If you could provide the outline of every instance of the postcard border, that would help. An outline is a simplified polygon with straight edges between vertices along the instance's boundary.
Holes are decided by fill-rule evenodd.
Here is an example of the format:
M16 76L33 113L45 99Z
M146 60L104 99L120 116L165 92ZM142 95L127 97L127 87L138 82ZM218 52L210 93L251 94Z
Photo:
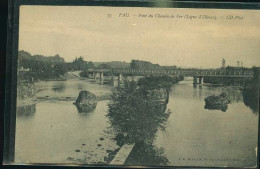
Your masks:
M8 16L8 27L7 48L6 71L5 99L4 124L4 146L3 161L4 165L8 165L13 164L14 159L15 145L16 105L17 79L17 56L18 52L19 30L19 7L22 5L40 5L63 6L90 6L123 7L136 7L159 8L185 8L208 9L235 9L256 10L260 10L260 3L251 3L239 2L235 3L231 2L193 2L185 1L187 2L177 1L167 1L159 6L155 1L114 1L106 0L102 1L88 0L25 0L10 0L8 6L9 13ZM191 167L196 168L210 168L208 167L200 167L186 166L177 168L187 168ZM257 163L257 168L259 168L259 152L258 150ZM260 124L258 127L258 148L260 138L259 134ZM130 167L128 166L116 166L119 167ZM42 164L32 164L41 166ZM175 166L170 166L166 168L171 168ZM108 165L105 167L113 167ZM47 166L51 164L46 163ZM96 165L89 165L94 167ZM260 121L259 117L258 122Z

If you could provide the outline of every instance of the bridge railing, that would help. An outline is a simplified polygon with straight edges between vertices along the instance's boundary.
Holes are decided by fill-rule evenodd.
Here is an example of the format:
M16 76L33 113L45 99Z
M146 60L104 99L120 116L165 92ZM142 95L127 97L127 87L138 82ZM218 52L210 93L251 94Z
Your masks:
M168 75L187 76L212 76L239 77L253 77L253 71L245 70L246 71L240 70L241 71L235 70L195 70L175 69L136 69L118 68L114 68L112 69L88 69L89 72L104 73L124 74L141 75Z

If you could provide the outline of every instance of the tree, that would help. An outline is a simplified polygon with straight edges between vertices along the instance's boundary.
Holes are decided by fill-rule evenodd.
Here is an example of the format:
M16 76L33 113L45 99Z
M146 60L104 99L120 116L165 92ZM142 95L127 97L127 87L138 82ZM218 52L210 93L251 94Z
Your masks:
M95 66L93 62L91 61L90 61L86 63L87 66L85 67L90 68L94 68Z
M164 129L164 125L169 116L170 112L165 112L167 103L166 102L162 103L158 96L154 92L144 85L139 87L136 82L129 82L125 81L124 86L119 86L112 94L109 104L108 103L109 110L107 115L110 121L111 125L119 135L123 135L125 143L133 143L144 142L147 144L152 144L156 133L158 129Z
M73 60L72 65L73 63L74 70L82 70L82 71L86 69L86 62L85 62L83 57L80 56L78 59L77 56L75 60Z

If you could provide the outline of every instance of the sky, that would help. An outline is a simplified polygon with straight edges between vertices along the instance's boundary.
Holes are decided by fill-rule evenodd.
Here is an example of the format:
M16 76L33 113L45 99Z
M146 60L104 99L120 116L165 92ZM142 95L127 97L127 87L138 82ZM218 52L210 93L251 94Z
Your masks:
M245 67L260 66L260 11L254 10L235 10L213 9L183 9L171 8L105 7L69 6L28 6L24 5L20 7L19 30L19 50L25 50L33 55L38 54L48 56L52 56L58 54L68 62L71 61L77 57L81 56L87 61L99 62L116 61L124 61L129 62L133 59L143 60L162 65L175 65L181 67L212 68L220 67L222 59L225 58L227 65L235 66L237 61L241 61ZM218 19L196 19L184 18L185 15L192 16L206 15L215 17ZM155 14L174 16L174 18L157 18ZM228 16L238 16L244 19L226 19ZM129 17L119 17L119 14L129 13ZM147 17L139 17L139 14L146 15ZM177 15L182 15L182 18L176 18ZM113 17L108 17L109 13ZM154 17L148 17L150 14Z

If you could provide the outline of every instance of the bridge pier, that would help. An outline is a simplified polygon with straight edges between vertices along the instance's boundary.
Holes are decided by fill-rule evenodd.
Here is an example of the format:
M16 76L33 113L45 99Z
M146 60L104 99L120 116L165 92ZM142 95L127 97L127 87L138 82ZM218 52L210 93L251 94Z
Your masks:
M199 77L199 84L202 84L202 78L204 77Z
M94 71L93 73L93 81L96 82L96 75L97 75Z
M197 76L193 76L193 84L196 85L197 83Z
M100 73L100 84L103 85L104 83L104 77L103 73Z
M112 86L115 86L114 75L115 74L112 74L111 81Z
M121 72L118 76L118 85L119 87L122 79L122 75Z

